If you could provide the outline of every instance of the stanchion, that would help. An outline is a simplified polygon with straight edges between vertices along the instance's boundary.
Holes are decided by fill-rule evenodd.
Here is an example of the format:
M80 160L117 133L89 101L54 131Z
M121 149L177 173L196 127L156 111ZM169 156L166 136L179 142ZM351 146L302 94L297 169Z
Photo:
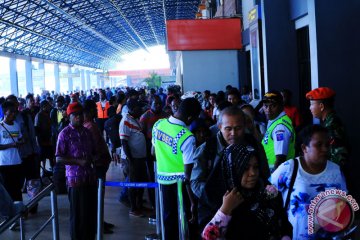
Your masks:
M152 183L146 182L112 182L106 181L105 186L116 187L120 187L143 188L155 188L156 194L156 222L157 233L145 236L145 239L153 240L157 240L161 239L160 234L161 236L160 224L159 215L162 219L162 214L159 213L162 212L162 195L158 193L160 192L159 184L156 182ZM104 183L103 180L99 179L98 196L98 207L97 220L98 224L97 229L97 240L103 240L103 211L104 213L102 196L103 192L103 187ZM155 167L155 174L156 172L156 165ZM154 179L157 179L156 175ZM166 238L161 238L164 239Z
M185 212L183 202L183 192L182 190L183 180L179 178L177 181L177 188L178 198L177 196L178 202L178 215L179 233L179 240L186 240L188 239L187 228L187 223L185 217Z
M51 193L51 210L53 218L52 221L53 236L53 240L58 240L60 239L59 234L59 228L58 213L57 200L57 196L55 190L56 189L52 189Z
M161 238L161 228L160 224L161 224L160 218L161 212L160 214L159 193L159 188L161 187L157 187L155 190L155 203L156 217L155 221L156 225L156 233L146 235L145 238L145 240L160 240ZM155 178L155 182L157 182L157 174L156 176L157 169L156 162L154 162L154 168ZM150 221L151 217L150 219L149 217L149 223Z
M103 219L104 209L103 198L104 184L103 179L99 178L98 181L98 202L97 221L97 240L102 240L103 238L103 224L104 220Z
M24 220L22 216L19 220L20 230L20 240L25 240L25 233L24 224Z

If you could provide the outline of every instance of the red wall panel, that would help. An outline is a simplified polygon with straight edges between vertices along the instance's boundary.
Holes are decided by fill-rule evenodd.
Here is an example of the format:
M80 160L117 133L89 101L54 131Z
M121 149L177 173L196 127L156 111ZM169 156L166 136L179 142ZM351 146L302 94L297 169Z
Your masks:
M167 38L167 46L169 51L196 50L219 50L240 49L242 48L241 29L241 20L237 17L232 19L217 19L195 20L169 20L166 22Z

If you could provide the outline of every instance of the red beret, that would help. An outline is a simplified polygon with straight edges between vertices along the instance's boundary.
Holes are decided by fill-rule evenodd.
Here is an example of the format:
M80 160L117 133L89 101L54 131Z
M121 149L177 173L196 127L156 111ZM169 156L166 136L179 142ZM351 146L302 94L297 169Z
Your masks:
M78 112L83 110L83 108L81 104L77 102L73 102L75 103L70 103L67 108L67 115L69 116L73 113Z
M311 91L306 94L306 98L309 100L320 100L327 99L335 97L336 94L335 91L327 87L319 87L321 88L317 88Z

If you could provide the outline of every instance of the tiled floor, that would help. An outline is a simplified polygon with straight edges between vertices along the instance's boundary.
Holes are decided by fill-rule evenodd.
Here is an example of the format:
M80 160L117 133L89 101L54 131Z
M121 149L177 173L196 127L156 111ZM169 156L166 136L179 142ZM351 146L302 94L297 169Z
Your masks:
M114 233L104 235L105 240L133 239L136 240L145 239L146 234L156 233L156 226L148 223L148 218L140 218L130 217L128 213L128 208L118 202L117 199L120 188L106 187L105 200L104 217L106 221L115 224ZM32 235L46 220L50 216L51 212L50 197L45 197L39 204L38 214L31 216L25 221L26 235L26 239L29 239ZM59 224L60 234L60 240L70 240L69 229L69 203L67 195L58 195ZM122 176L119 164L116 166L112 165L108 172L107 179L113 181L120 181ZM8 230L0 236L0 240L15 240L20 239L20 235L19 231L12 231ZM52 227L50 223L41 234L35 239L46 240L52 239Z

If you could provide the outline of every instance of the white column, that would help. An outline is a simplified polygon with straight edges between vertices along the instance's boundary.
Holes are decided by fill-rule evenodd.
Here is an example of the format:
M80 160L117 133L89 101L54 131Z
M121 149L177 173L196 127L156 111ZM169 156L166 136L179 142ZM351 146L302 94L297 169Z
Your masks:
M11 94L18 96L18 86L16 62L16 58L12 57L10 59L10 86Z
M55 63L54 66L54 70L55 86L55 91L56 93L60 93L60 83L59 68L59 63Z
M100 86L103 90L104 89L105 83L105 76L104 72L103 72L99 74L100 76Z
M101 87L101 83L99 82L101 82L100 75L99 73L96 73L97 85L96 87L99 88Z
M81 69L80 72L81 86L81 90L85 91L86 90L85 85L85 73L84 69Z
M88 70L86 70L86 90L90 90L91 88L90 75L90 71Z
M41 69L41 76L42 78L40 83L41 85L40 84L40 89L45 90L45 69L44 62L40 62L39 65L39 72Z
M68 67L68 89L69 87L68 91L73 91L73 85L72 74L72 70L70 64Z
M25 60L25 75L26 87L27 93L33 93L33 87L32 70L32 63L30 59L26 59L28 60Z

